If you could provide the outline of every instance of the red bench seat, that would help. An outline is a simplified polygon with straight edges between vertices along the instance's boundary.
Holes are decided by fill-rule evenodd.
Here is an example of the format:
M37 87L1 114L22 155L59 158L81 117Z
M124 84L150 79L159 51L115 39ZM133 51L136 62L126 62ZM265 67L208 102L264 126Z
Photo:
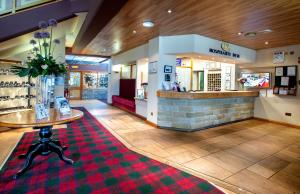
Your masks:
M114 95L113 97L112 95L112 105L129 111L135 113L136 108L135 104L135 100L133 99L129 99L123 98L119 96Z

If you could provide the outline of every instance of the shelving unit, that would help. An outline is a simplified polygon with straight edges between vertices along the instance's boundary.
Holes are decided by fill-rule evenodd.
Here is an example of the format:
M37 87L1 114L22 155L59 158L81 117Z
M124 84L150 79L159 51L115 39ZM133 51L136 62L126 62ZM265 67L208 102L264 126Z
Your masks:
M9 69L14 65L21 65L17 62L9 62L0 60L0 114L4 114L30 109L34 103L35 98L35 94L34 90L35 84L27 77L20 77L12 73Z
M209 73L207 75L207 80L208 86L207 90L210 91L220 91L221 89L221 72L219 71L209 71Z

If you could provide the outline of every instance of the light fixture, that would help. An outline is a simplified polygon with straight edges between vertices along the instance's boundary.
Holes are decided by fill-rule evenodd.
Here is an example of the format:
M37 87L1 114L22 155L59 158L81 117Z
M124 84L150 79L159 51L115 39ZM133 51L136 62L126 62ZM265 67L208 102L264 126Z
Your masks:
M244 36L247 37L252 38L256 37L257 33L255 32L247 32L247 34L246 32Z
M267 41L266 40L265 45L268 45L270 43Z
M168 13L171 14L172 12L171 8L170 10L169 8Z
M262 31L266 33L268 33L273 31L270 29L266 29Z
M238 32L239 37L241 34L242 36L242 32Z
M144 20L143 22L143 26L147 28L151 28L154 27L154 22L151 20Z
M135 30L134 29L132 33L135 34L138 32Z

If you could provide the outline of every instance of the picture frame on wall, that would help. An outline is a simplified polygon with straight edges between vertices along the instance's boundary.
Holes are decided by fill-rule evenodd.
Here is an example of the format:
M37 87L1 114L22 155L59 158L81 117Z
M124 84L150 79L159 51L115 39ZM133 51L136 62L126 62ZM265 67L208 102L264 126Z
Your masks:
M166 65L164 67L164 73L168 73L168 74L172 73L172 66Z
M149 65L148 70L150 74L158 73L157 72L157 61L153 62L149 62Z
M285 52L283 51L276 51L278 52L274 52L273 55L273 62L274 64L283 63L285 59Z

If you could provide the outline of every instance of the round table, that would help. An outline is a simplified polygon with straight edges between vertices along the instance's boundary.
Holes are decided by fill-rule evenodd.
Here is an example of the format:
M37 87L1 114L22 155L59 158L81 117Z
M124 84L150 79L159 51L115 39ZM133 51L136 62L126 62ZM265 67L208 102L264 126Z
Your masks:
M82 111L71 109L71 114L67 115L62 115L54 109L50 109L49 118L45 119L38 120L35 118L35 114L34 110L19 112L12 113L0 116L0 126L14 128L34 127L32 129L39 129L39 134L40 138L39 142L31 145L28 150L26 154L19 155L19 158L26 158L25 164L22 169L18 171L16 175L15 174L13 178L15 179L24 174L26 170L28 170L34 158L38 155L44 155L42 156L48 155L53 152L58 154L59 158L65 162L69 164L74 164L73 160L70 159L64 156L63 151L68 148L66 146L62 146L60 140L55 140L51 138L52 134L52 129L53 125L68 123L81 118L84 115Z

